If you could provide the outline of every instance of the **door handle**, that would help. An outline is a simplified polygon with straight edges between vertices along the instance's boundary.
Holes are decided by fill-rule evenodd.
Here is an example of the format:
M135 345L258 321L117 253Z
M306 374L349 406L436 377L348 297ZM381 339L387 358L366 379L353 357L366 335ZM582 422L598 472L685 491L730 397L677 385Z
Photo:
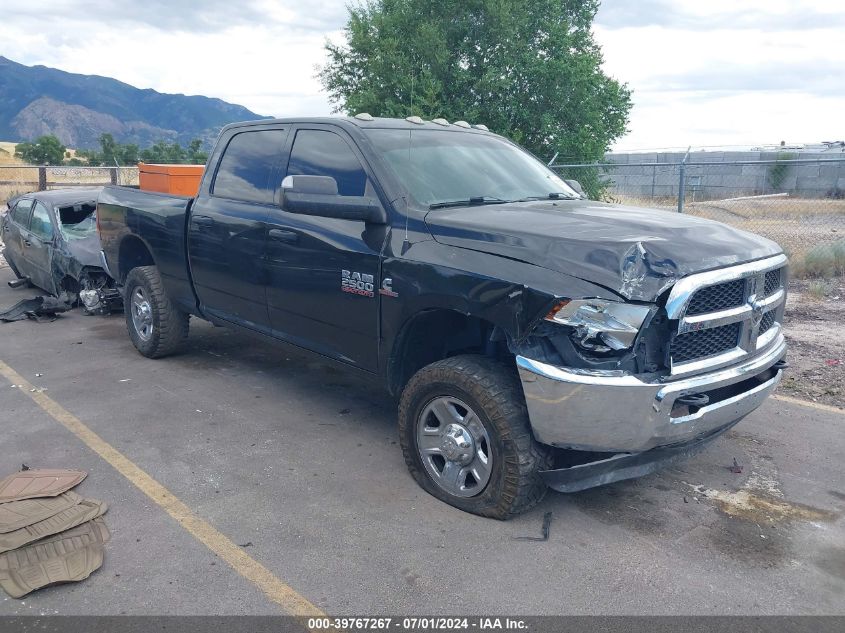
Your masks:
M24 246L29 247L33 246L32 245L32 244L28 239L24 239L23 242Z
M198 228L209 228L213 226L214 220L210 217L201 215L199 216L193 216L192 221L196 224Z
M269 237L275 241L286 243L293 244L298 242L298 234L293 231L273 228L269 230L268 233Z

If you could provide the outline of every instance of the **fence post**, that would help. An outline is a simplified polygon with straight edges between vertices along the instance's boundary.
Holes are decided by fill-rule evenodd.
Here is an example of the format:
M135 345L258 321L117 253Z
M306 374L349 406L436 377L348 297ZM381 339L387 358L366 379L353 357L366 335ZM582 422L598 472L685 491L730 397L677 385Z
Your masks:
M118 184L118 168L110 168L110 182L113 186Z
M38 166L38 191L45 191L47 188L47 177L46 166Z
M651 199L653 200L655 196L656 174L656 166L654 166L652 170L653 171L652 175L651 192Z
M686 176L685 178L686 165L689 155L691 147L690 145L680 165L680 176L678 196L678 213L684 213L685 194Z

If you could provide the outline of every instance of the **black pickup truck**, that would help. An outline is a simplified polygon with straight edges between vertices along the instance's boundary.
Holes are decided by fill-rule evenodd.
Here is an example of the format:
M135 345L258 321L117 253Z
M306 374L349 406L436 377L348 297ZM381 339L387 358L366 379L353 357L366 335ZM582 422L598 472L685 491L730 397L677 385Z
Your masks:
M123 287L129 335L139 352L154 359L175 352L187 336L190 315L300 347L364 373L397 397L400 441L409 470L424 490L463 510L503 519L533 506L549 487L567 492L641 475L700 449L760 405L781 380L786 349L782 328L788 261L776 243L718 223L689 216L593 202L525 151L505 139L466 122L382 119L363 114L354 117L274 120L233 124L222 130L195 199L107 186L98 199L98 224L107 268Z

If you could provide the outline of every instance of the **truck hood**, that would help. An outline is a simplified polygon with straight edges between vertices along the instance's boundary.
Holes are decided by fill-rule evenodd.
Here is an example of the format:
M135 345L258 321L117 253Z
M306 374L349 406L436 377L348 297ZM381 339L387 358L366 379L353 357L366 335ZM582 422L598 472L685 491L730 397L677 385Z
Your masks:
M653 301L678 279L689 274L755 260L781 253L781 247L768 239L713 221L671 212L585 201L555 200L431 210L426 217L426 223L435 240L444 244L493 254L525 262L603 286L630 300Z

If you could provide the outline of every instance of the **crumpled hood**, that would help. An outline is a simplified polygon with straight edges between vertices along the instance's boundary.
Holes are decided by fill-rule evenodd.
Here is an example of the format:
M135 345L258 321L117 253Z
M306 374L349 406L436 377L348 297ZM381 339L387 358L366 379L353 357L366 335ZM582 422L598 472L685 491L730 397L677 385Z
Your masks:
M770 240L717 222L677 213L579 200L559 200L431 210L426 217L426 222L435 240L441 243L512 258L601 285L630 300L653 301L678 279L689 274L755 260L781 253L782 249Z
M80 267L90 266L95 267L102 267L100 256L101 246L99 237L96 231L84 237L67 237L65 240L65 249L67 254L79 263Z

